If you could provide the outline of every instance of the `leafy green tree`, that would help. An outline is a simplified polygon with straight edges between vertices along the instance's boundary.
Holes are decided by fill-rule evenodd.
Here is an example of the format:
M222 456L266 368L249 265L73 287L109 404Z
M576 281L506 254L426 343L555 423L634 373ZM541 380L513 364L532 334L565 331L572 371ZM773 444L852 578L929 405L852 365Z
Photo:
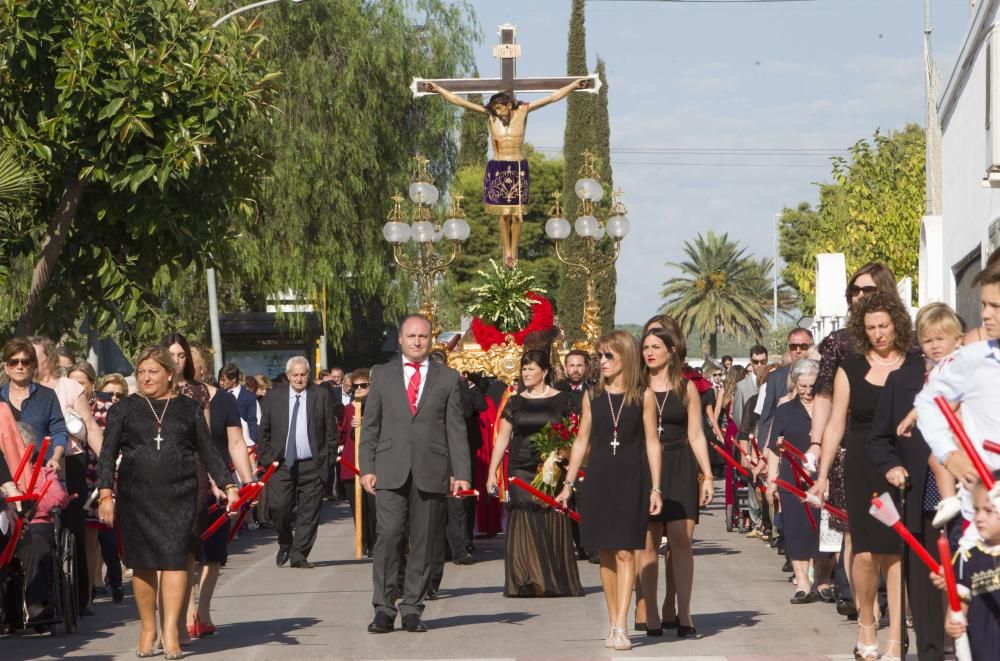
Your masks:
M31 154L44 184L36 198L25 203L38 207L31 227L0 226L0 235L18 231L22 242L5 244L4 267L31 264L30 276L3 282L8 295L0 323L6 332L28 333L41 327L58 334L89 307L97 327L104 331L128 328L134 337L150 338L162 329L157 290L193 263L204 263L211 249L234 234L226 210L245 198L258 173L259 155L242 131L251 117L263 115L276 74L259 55L263 39L255 26L234 23L221 30L210 30L210 15L179 0L63 0L59 2L0 1L0 121L3 142L20 154Z
M463 112L460 127L460 142L458 160L457 164L459 168L466 166L475 166L481 169L485 168L488 158L489 133L487 124L479 114L468 112ZM485 98L479 94L472 94L467 97L470 102L482 105Z
M761 338L766 327L772 299L769 279L771 264L769 259L758 260L749 255L725 234L719 236L709 231L705 237L699 234L693 242L685 242L686 261L667 265L681 270L681 275L665 281L661 296L666 300L661 310L677 319L686 333L697 332L702 336L702 350L705 355L717 355L718 335L722 333L742 337ZM787 291L784 297L779 297L779 304L791 304Z
M833 172L834 183L820 184L819 203L815 208L804 202L793 209L787 208L782 213L780 232L780 252L787 265L781 274L795 289L803 301L803 313L814 313L816 254L826 252L844 252L848 272L852 271L869 261L882 261L889 265L898 277L916 277L919 248L919 228L925 205L925 133L918 125L910 124L902 130L886 134L876 131L871 142L861 139L851 149L851 157L834 159Z
M458 117L452 107L435 98L414 99L407 84L414 77L463 77L473 69L472 47L479 34L469 3L428 0L360 3L353 0L303 3L269 15L269 42L261 49L267 59L283 64L283 87L272 118L254 125L262 143L268 145L271 174L261 189L258 219L239 242L230 244L232 275L259 296L289 290L311 300L326 290L326 333L336 353L342 349L366 354L381 347L383 327L403 311L411 278L395 268L381 230L395 191L406 191L418 152L429 158L431 174L441 189L456 170Z

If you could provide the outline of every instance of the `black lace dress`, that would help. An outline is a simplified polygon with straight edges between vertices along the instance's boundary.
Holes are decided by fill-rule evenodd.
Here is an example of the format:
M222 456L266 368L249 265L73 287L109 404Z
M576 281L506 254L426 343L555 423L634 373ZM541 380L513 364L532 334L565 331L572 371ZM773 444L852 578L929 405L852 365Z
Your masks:
M121 453L122 461L118 473L116 509L123 542L125 564L134 569L185 570L188 554L198 552L200 540L195 531L195 517L199 508L196 453L217 483L223 486L231 481L227 468L211 436L199 403L184 396L174 396L168 400L148 400L138 395L133 395L117 403L109 412L99 464L98 487L111 488L114 482L116 457ZM149 404L163 420L162 441L157 449L157 423Z
M504 597L549 597L584 596L576 561L570 518L537 503L531 495L515 486L509 488L507 536L506 540ZM542 462L540 455L531 445L529 438L547 424L559 422L575 409L571 395L565 391L551 397L535 399L519 396L511 397L501 414L512 426L513 430L509 447L508 474L519 478L530 484Z

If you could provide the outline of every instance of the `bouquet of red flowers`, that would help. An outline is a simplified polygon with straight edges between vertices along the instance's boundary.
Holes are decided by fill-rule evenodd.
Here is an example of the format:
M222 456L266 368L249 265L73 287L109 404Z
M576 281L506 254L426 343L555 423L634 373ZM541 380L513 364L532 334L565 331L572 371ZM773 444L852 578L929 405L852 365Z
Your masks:
M532 482L532 486L549 495L554 495L562 479L562 470L559 462L568 456L569 451L578 432L579 426L579 415L571 412L568 416L563 418L561 422L547 424L528 439L532 447L540 453L542 461Z

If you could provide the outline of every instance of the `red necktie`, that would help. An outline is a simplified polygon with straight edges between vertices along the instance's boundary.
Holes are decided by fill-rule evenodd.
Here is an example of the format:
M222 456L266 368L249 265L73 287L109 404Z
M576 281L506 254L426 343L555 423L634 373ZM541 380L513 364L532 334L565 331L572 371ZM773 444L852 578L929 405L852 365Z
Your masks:
M419 390L421 381L420 364L408 362L405 365L414 369L413 373L409 380L407 388L407 392L411 413L415 414L416 412Z

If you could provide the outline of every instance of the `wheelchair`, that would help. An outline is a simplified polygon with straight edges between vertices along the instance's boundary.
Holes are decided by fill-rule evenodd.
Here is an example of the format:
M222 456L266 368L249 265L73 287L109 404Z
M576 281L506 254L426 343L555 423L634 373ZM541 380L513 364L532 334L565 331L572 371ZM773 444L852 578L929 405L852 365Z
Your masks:
M20 559L15 556L8 565L0 570L0 582L2 586L2 619L0 623L7 633L32 629L37 633L49 633L54 636L74 633L78 628L80 616L77 588L75 535L62 527L60 521L60 510L52 509L53 535L50 547L51 555L49 578L49 594L53 617L28 623L28 605L25 598L26 570Z

